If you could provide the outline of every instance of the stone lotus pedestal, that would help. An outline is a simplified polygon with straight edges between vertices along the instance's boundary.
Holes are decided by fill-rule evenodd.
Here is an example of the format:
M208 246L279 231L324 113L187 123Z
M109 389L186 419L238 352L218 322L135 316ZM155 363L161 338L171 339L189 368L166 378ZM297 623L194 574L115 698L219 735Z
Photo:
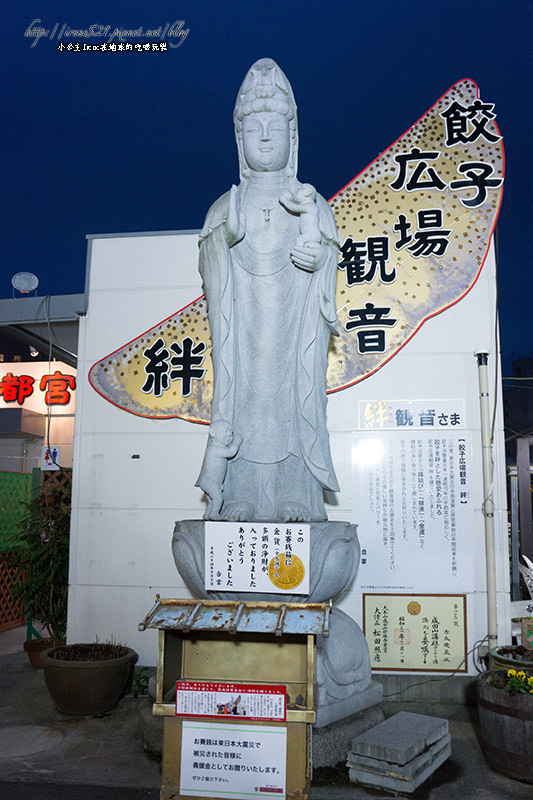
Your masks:
M334 521L310 523L310 590L308 595L284 593L280 594L253 592L218 592L205 590L205 540L203 520L182 520L175 523L172 550L177 569L193 596L202 599L271 601L300 603L325 602L333 599L350 586L356 576L360 557L360 548L357 535L357 526L346 522ZM367 643L359 625L345 613L335 608L331 612L329 638L319 638L317 645L317 673L318 697L315 727L322 727L345 718L380 702L382 698L382 686L372 680Z

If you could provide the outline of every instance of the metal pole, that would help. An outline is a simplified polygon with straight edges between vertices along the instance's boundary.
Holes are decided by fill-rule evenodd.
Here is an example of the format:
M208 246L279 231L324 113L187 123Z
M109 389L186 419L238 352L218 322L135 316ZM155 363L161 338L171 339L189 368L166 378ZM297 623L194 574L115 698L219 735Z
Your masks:
M484 516L485 528L487 603L487 628L490 647L497 643L496 571L495 556L493 485L493 471L491 429L491 419L489 403L488 382L488 351L476 351L480 396L481 436L482 442L483 486L483 498L482 512Z
M533 520L531 486L531 473L530 469L531 459L531 447L533 444L533 437L529 436L524 436L517 439L518 502L519 513L520 547L521 553L533 559Z
M519 535L518 512L518 474L516 465L508 468L508 480L510 503L511 525L511 600L516 601L520 600L520 583L519 560Z

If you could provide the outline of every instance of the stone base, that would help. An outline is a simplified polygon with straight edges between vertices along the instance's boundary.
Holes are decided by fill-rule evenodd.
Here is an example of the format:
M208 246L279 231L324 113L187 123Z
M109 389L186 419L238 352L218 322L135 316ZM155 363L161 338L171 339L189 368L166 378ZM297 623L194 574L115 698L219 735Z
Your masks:
M384 714L379 705L374 705L332 724L325 727L313 726L312 735L312 760L313 768L334 767L341 762L344 763L352 740L357 736L384 721Z
M349 718L358 713L377 706L381 702L383 694L383 690L381 685L374 681L370 681L370 683L363 691L357 691L344 699L331 702L321 705L319 704L316 711L316 717L315 728L320 729L338 722L343 721L349 722ZM342 758L346 757L344 752Z
M322 727L350 716L357 712L381 702L383 694L382 686L372 680L368 648L366 640L358 624L346 614L338 609L333 608L330 617L330 634L328 638L317 637L317 698L316 727Z
M177 569L194 597L201 599L214 599L236 601L265 601L303 603L327 602L348 587L356 577L360 554L356 525L339 521L310 523L310 550L309 595L253 592L214 592L205 590L205 524L203 520L184 520L176 522L173 538L172 549ZM335 607L331 612L328 638L317 637L317 697L316 728L324 727L353 715L380 702L383 694L381 685L372 681L367 642L356 622Z
M177 569L193 596L200 599L208 599L299 602L326 602L336 596L350 585L355 578L359 564L360 550L357 534L357 526L348 522L336 521L310 523L310 595L292 594L278 594L255 592L214 592L205 590L205 540L203 520L182 520L175 523L172 545L172 551Z

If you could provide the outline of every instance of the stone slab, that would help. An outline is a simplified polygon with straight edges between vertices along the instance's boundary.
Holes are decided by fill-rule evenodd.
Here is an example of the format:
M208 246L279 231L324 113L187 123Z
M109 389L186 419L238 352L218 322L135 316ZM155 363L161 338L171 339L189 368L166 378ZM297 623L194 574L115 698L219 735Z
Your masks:
M431 745L444 737L448 732L448 720L442 718L416 714L411 712L401 711L373 728L354 738L351 744L351 751L356 754L401 765L405 764L424 751Z
M405 793L409 794L413 792L427 780L451 755L451 745L449 741L443 748L438 741L430 749L432 753L431 760L419 769L411 778L403 777L398 774L386 774L355 767L349 767L349 777L351 781L375 788L385 789L389 791Z
M405 764L400 765L390 762L350 753L348 755L348 766L354 768L388 775L388 776L411 780L415 778L426 766L432 763L442 750L451 747L451 736L448 734L440 740L432 745L426 750Z

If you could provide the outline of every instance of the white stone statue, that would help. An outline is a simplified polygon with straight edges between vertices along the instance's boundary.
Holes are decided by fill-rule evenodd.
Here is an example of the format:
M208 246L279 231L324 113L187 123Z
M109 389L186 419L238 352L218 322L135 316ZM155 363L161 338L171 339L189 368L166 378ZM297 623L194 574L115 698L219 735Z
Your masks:
M329 336L336 331L335 290L338 244L334 215L325 200L308 184L301 184L296 178L298 137L295 100L289 82L277 64L270 59L261 59L252 66L245 78L236 101L234 117L241 181L212 205L201 233L199 267L204 283L211 334L214 381L210 435L198 484L210 499L204 519L219 520L312 521L327 520L322 490L338 490L330 453L326 419L325 382Z

